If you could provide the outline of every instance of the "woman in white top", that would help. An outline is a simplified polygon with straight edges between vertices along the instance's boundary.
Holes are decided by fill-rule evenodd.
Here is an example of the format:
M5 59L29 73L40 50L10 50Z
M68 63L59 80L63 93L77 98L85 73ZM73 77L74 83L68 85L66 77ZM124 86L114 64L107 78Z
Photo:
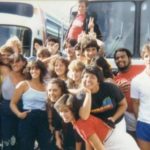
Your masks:
M135 114L135 115L137 118L136 134L140 148L142 149L140 150L149 150L150 148L150 110L150 91L149 93L150 87L150 42L149 44L145 44L142 50L142 57L144 61L145 67L146 65L145 70L134 78L131 83L131 97L133 101L133 106Z
M41 61L37 60L38 61L34 61L29 64L28 80L23 81L16 87L10 106L12 110L16 115L17 117L21 119L19 126L20 146L20 150L33 150L35 140L37 140L39 144L40 150L49 150L50 137L50 133L48 127L48 119L46 109L47 98L46 87L43 80L45 75L46 75L47 71L45 66ZM20 99L21 98L22 98L23 105L23 109L22 113L18 108L17 105Z

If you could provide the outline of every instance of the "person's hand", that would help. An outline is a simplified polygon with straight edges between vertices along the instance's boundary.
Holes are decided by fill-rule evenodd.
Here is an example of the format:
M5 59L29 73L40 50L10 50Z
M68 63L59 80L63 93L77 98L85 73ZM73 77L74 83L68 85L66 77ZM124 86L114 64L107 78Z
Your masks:
M108 117L110 118L106 118L114 123L115 123L115 121L113 117Z
M109 119L108 117L106 121L105 121L107 125L109 125L111 128L115 128L115 121L113 117L109 117Z
M94 18L92 17L90 17L88 25L88 29L90 29L90 30L94 28Z
M130 82L126 80L122 80L118 82L117 81L117 86L120 88L123 93L125 93L129 91L130 89Z
M30 111L23 111L25 112L20 112L17 116L19 117L17 118L24 119L27 117L28 113L32 112Z
M85 87L83 87L82 90L84 92L87 94L91 94L91 90Z

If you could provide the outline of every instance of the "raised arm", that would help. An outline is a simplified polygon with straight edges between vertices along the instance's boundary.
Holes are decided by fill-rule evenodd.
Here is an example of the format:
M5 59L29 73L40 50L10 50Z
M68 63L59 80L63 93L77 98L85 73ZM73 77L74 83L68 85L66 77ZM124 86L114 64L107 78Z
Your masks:
M85 92L85 98L83 104L80 108L79 113L79 117L80 115L81 119L85 119L84 120L88 119L89 116L91 111L91 102L92 100L91 95L91 91L89 89L85 88L84 87L83 92Z

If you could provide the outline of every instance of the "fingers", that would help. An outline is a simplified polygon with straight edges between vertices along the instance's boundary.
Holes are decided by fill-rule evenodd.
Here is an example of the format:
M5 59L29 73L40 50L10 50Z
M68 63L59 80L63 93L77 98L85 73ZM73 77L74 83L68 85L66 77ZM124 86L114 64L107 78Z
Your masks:
M94 17L90 17L90 22L94 22Z

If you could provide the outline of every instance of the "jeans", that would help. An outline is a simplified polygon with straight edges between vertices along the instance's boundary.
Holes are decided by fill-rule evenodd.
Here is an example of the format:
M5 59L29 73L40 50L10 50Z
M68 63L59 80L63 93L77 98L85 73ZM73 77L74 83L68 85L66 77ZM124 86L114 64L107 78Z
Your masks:
M37 140L38 144L39 144L40 150L50 150L50 137L51 135L48 126L48 120L47 113L46 111L38 110L32 110L27 116L26 118L20 121L19 128L20 146L20 150L33 150L35 140Z

